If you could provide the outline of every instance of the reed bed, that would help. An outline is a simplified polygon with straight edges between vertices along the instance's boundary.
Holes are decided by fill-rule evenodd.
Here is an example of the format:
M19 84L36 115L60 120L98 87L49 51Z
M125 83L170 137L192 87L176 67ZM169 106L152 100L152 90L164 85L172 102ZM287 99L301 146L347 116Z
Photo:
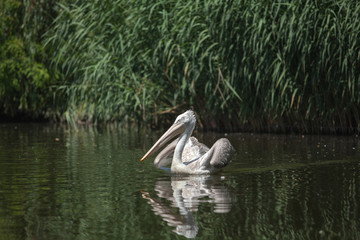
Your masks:
M200 118L200 128L228 131L245 130L257 131L346 132L359 131L360 127L360 55L360 3L354 0L336 1L332 0L312 1L163 1L93 1L69 1L60 5L60 11L52 29L46 36L46 45L53 49L54 65L64 73L65 79L58 87L58 94L67 97L65 116L68 122L85 121L100 122L98 121L143 122L155 127L167 124L173 119L173 115L189 108L195 109Z

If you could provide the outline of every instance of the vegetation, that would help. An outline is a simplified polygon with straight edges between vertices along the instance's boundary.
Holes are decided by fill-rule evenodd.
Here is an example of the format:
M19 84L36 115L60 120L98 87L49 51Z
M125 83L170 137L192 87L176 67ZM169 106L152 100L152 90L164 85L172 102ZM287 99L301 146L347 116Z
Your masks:
M64 79L55 85L56 109L69 122L85 121L92 122L104 121L145 122L155 126L160 126L173 120L171 113L178 113L192 107L200 117L200 127L207 129L232 130L325 132L351 132L360 130L360 21L360 3L354 0L336 1L331 0L313 1L257 1L104 1L94 0L85 2L68 0L59 4L58 14L42 42L51 54L54 70L60 71ZM54 77L42 78L42 89L46 89Z
M47 66L50 61L47 57L45 48L41 42L42 36L51 25L52 20L50 16L54 13L55 1L31 1L3 0L0 4L0 118L14 118L37 119L42 118L48 115L50 111L54 111L52 96L50 87L56 83L55 71L50 71Z

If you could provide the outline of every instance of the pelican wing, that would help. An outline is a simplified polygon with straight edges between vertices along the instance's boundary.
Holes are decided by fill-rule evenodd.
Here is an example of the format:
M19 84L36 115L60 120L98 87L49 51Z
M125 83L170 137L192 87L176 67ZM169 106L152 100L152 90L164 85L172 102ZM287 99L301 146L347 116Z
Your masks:
M218 140L217 140L211 148L201 159L198 164L203 167L209 167L209 164L210 165L215 168L220 168L224 167L230 162L231 158L231 157L235 151L235 150L227 138L222 138Z
M189 163L195 161L201 157L207 152L209 151L209 149L206 145L201 143L194 137L190 137L188 141L185 146L182 156L182 162L186 164L187 163Z
M235 150L228 139L224 138L222 138L218 140L217 141L213 146L214 150L210 163L213 167L217 168L221 168L226 166L230 161L232 156L235 151Z

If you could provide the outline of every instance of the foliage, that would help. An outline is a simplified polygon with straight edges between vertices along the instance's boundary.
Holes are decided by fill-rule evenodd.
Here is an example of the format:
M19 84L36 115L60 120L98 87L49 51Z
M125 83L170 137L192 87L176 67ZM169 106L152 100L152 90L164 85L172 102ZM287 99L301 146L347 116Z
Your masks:
M295 130L306 132L323 131L341 132L360 131L360 67L360 3L353 0L338 1L330 0L313 1L303 0L294 2L282 0L274 1L134 1L64 0L59 2L42 0L34 1L3 0L0 6L0 115L12 116L23 113L33 116L61 116L69 122L83 121L92 122L102 121L145 122L155 126L166 124L173 120L173 115L190 108L196 111L200 119L200 127L209 129L234 130L282 131ZM54 67L49 69L50 58Z
M106 121L131 119L156 123L163 113L178 113L187 108L192 108L207 121L200 124L207 128L237 129L274 130L298 129L309 132L323 127L335 131L340 127L359 128L359 93L360 4L356 1L280 1L272 2L234 1L102 1L94 0L89 2L77 1L62 5L53 29L47 34L47 44L54 48L54 62L66 75L66 81L60 88L69 99L65 115L68 120Z
M51 18L43 16L52 12L54 1L26 1L10 0L1 1L0 14L0 108L0 115L11 117L39 118L44 116L47 112L52 102L52 97L50 85L54 83L55 76L48 69L46 65L47 59L45 50L41 43L41 37L51 22Z

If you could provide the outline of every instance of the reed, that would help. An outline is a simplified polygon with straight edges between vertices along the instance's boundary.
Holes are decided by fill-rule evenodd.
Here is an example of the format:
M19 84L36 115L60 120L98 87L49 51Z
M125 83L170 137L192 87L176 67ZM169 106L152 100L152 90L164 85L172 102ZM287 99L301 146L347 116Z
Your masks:
M326 131L339 132L360 131L360 96L359 91L360 83L360 3L354 0L336 1L332 0L312 1L157 1L104 1L94 0L90 2L72 1L60 5L60 11L52 29L46 36L46 44L53 49L54 64L66 75L65 81L57 89L68 99L64 116L69 122L84 121L130 121L145 122L155 126L165 124L174 117L166 113L177 113L192 107L204 121L199 123L205 129L235 130L322 132Z

